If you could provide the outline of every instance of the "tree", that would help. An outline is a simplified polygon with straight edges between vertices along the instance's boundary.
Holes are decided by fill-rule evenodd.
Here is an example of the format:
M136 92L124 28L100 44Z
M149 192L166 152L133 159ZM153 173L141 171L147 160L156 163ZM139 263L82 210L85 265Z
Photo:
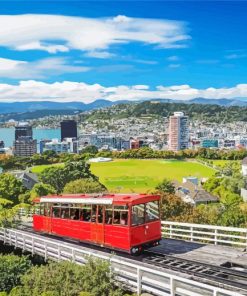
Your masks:
M56 191L57 193L61 193L63 191L65 184L74 180L85 178L91 178L94 180L98 180L98 178L91 173L89 164L83 161L78 161L80 162L67 162L64 167L51 167L44 170L40 175L40 179L43 183L51 185Z
M1 174L0 183L0 197L5 199L9 200L15 205L19 202L18 199L19 195L25 192L25 189L23 185L22 186L22 182L12 175L10 174L4 173L6 174Z
M167 179L165 179L155 187L156 190L162 193L166 193L173 194L175 193L175 188L171 181Z
M91 179L77 179L79 180L72 181L66 184L64 188L64 193L101 193L106 191L106 187L99 182Z
M34 185L34 186L30 192L30 199L31 201L36 198L38 197L45 196L51 194L55 194L56 192L56 191L50 184L38 183Z
M178 197L173 194L163 193L161 195L161 219L166 220L170 220L184 222L184 216L189 215L193 213L193 206L190 204L184 202Z
M29 258L25 256L7 255L0 255L0 275L1 273L0 282L0 291L4 291L9 292L11 289L20 284L20 280L21 276L25 274L31 267L31 262Z
M97 147L93 145L88 145L90 146L86 146L83 150L82 148L81 154L88 153L94 155L96 155L98 153L98 149Z
M78 265L74 263L66 261L56 262L51 262L46 265L38 266L33 266L21 279L21 286L17 292L23 296L34 296L47 295L74 296L78 296L82 291L90 293L94 296L121 296L124 294L122 290L116 287L113 274L110 271L110 266L108 262L97 259L88 258L88 262L83 266Z

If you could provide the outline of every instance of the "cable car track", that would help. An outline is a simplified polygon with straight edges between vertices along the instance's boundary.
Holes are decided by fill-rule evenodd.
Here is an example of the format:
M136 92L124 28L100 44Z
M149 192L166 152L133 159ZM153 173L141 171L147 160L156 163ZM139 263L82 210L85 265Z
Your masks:
M208 279L215 283L226 285L232 287L238 288L247 292L247 269L244 271L232 269L221 266L217 266L205 263L195 261L162 254L149 251L145 251L144 254L148 255L142 259L142 262L153 265L154 266L179 272L202 278Z
M247 268L245 271L241 271L228 268L222 266L218 266L196 261L186 259L164 254L146 250L141 256L134 256L121 252L115 251L98 246L74 240L45 233L38 233L33 230L32 227L26 227L22 230L32 233L41 235L47 237L55 238L65 242L67 242L85 247L90 248L110 254L112 252L119 256L154 266L158 268L168 269L177 272L190 275L190 276L199 278L204 279L204 282L208 284L209 280L211 284L215 286L223 286L229 289L237 288L245 292L245 295L247 295Z

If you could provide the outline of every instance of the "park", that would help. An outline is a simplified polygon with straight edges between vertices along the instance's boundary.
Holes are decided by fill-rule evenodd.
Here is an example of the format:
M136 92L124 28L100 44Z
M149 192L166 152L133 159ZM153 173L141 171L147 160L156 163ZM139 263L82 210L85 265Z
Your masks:
M100 182L104 184L110 192L135 192L139 193L146 192L152 192L157 184L161 182L165 178L172 180L182 181L182 178L188 176L194 176L200 178L207 178L212 176L215 174L215 170L193 160L188 161L186 160L174 160L154 159L150 160L134 159L116 159L111 162L91 163L91 169L92 173L99 177ZM32 172L39 174L46 168L52 165L40 165L32 168ZM64 164L54 164L57 166L61 166Z

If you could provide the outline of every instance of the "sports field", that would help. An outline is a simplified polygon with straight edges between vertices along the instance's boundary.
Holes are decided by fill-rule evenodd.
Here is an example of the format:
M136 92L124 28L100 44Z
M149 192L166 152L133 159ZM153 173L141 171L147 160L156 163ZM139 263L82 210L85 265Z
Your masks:
M148 192L153 191L156 185L165 178L181 181L184 176L195 176L200 178L213 176L215 172L214 169L207 167L199 163L190 161L164 160L142 160L130 159L128 160L115 160L111 162L101 163L91 163L91 169L93 173L99 177L101 182L112 192Z
M54 164L50 165L50 164L45 165L41 165L33 166L31 169L32 172L36 174L40 174L42 172L47 168L51 167L52 166L59 166L61 167L65 164L61 163L56 163L58 164Z

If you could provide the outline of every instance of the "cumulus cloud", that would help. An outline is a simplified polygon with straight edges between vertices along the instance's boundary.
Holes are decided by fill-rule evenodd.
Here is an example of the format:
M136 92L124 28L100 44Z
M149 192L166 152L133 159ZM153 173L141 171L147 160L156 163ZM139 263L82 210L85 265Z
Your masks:
M28 79L32 78L39 79L49 76L60 75L66 73L78 73L88 71L91 69L89 67L79 66L75 66L69 62L70 61L66 59L61 57L59 58L48 58L30 62L0 58L0 77L4 78L21 79Z
M157 19L134 18L123 16L119 16L108 18L88 18L57 15L24 14L26 15L0 15L0 46L22 51L27 50L39 50L46 51L50 53L62 52L66 52L73 49L89 52L90 55L101 57L110 54L106 51L111 45L132 42L139 42L156 46L163 48L177 48L186 46L184 42L191 37L186 34L186 26L183 22Z
M0 101L10 102L19 101L41 101L45 100L63 102L73 101L89 103L98 99L105 99L113 101L123 100L123 99L133 101L147 99L161 99L186 100L201 97L212 99L227 98L247 98L247 84L239 84L230 88L213 88L199 89L193 88L188 85L158 86L154 89L150 89L149 85L131 85L133 86L122 85L109 87L105 87L99 84L88 84L81 82L72 82L66 81L62 82L48 83L32 80L20 81L18 85L4 84L0 84Z

